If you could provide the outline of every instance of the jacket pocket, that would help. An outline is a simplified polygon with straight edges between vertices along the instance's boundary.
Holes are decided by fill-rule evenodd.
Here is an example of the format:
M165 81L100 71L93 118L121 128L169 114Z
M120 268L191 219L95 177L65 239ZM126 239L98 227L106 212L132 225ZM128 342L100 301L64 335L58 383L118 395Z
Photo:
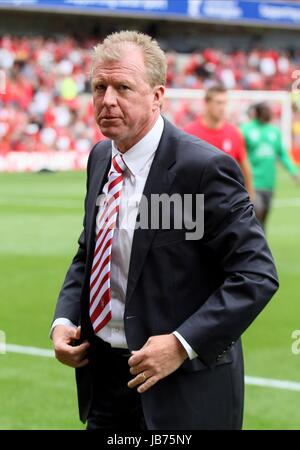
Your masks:
M205 370L210 369L197 357L192 360L187 360L181 365L180 369L187 372L192 372ZM221 366L219 365L229 364L233 362L233 357L232 352L229 352L217 362L215 366Z

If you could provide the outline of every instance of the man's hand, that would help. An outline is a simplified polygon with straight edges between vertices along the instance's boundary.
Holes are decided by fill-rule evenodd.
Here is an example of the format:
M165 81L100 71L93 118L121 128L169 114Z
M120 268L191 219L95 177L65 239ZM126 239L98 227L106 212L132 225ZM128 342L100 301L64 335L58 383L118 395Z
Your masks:
M137 351L133 351L133 356L129 357L130 373L137 376L128 383L128 388L133 388L140 385L137 389L139 393L143 393L160 380L172 373L178 368L188 356L186 351L176 336L172 334L166 335L151 336L143 347Z
M66 365L70 366L74 368L79 368L87 365L89 361L85 358L86 356L86 351L90 344L86 341L80 345L76 346L73 345L75 341L80 339L81 327L76 327L78 328L62 325L56 325L53 331L52 338L54 346L55 354L56 358L62 363Z

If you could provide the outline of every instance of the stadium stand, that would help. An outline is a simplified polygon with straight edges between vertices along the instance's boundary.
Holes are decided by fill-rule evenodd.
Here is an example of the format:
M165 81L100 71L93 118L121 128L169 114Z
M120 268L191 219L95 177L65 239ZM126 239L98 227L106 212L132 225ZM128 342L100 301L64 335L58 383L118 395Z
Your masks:
M5 94L0 97L1 108L0 113L0 121L1 155L11 151L37 151L44 152L56 150L60 152L71 150L86 152L94 142L102 138L101 134L94 126L92 107L89 96L90 89L88 68L91 57L91 49L96 42L96 38L88 38L80 40L70 36L50 37L35 36L21 37L10 35L5 35L0 38L0 68L8 74ZM190 54L183 54L173 51L168 51L168 87L177 88L206 88L216 81L220 81L229 89L252 90L290 90L292 73L299 67L300 51L294 51L254 48L248 51L244 50L226 51L220 48L207 48ZM293 146L300 146L300 101L295 95L293 133Z

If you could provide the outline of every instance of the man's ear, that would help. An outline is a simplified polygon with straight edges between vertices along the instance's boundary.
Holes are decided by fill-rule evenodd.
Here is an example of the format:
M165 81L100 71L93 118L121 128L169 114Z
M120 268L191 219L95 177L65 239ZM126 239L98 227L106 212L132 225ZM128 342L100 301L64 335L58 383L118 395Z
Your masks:
M159 86L155 86L153 90L154 98L153 104L156 110L157 106L160 109L162 106L165 94L166 89L164 85L157 85Z

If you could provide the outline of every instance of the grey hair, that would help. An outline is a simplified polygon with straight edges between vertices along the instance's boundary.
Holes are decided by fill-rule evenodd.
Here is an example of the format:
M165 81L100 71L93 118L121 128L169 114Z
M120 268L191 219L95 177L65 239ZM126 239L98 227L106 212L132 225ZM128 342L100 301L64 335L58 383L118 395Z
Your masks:
M92 77L95 64L98 60L105 61L119 61L123 49L130 45L131 45L141 49L143 55L146 69L147 80L152 88L157 85L166 85L167 63L165 54L159 45L157 41L153 39L148 35L135 31L121 31L110 34L106 37L103 42L95 46L94 48L91 72Z

